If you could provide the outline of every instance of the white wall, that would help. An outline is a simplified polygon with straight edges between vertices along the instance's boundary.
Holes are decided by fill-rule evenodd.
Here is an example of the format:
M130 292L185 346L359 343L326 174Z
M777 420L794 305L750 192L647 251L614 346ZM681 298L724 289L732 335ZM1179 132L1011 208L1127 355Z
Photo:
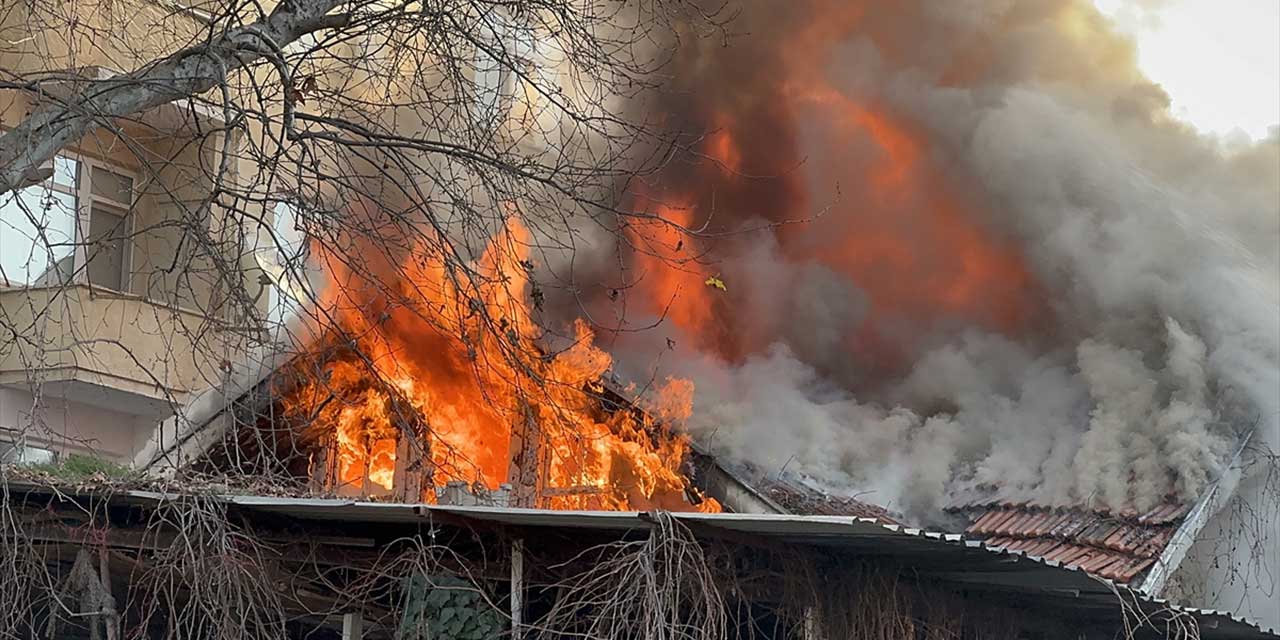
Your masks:
M149 415L137 415L113 410L76 401L73 394L67 398L43 394L37 403L30 390L0 387L0 440L11 441L18 437L25 437L30 445L52 449L63 455L74 453L92 454L127 465L153 431L157 420L153 412Z

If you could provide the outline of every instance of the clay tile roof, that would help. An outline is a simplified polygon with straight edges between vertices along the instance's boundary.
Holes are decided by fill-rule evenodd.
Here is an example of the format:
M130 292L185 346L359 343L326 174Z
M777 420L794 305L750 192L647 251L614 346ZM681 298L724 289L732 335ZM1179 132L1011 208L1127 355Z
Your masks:
M1104 578L1124 583L1132 582L1153 564L1172 538L1178 526L1189 511L1189 505L1172 503L1161 504L1144 512L1131 509L1109 510L1093 509L1079 505L1053 507L1039 502L978 497L954 502L946 508L949 512L964 515L970 523L965 534L996 546L1076 567Z

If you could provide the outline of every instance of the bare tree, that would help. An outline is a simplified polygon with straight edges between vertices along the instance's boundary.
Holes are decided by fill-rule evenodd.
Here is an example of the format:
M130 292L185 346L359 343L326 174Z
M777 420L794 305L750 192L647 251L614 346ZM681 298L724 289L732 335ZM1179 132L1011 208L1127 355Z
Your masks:
M591 340L543 311L548 295L575 298L574 261L579 246L596 236L624 240L632 219L649 225L651 216L618 206L627 181L660 165L671 142L650 123L626 118L655 86L671 43L715 29L720 19L687 1L439 0L392 2L106 0L72 5L54 0L25 0L0 7L0 373L0 414L2 462L39 462L41 451L82 451L127 464L161 421L197 428L187 410L212 396L216 411L239 412L237 381L279 366L264 382L266 419L231 430L200 454L191 474L155 486L112 464L46 472L107 491L141 484L188 496L195 509L171 513L176 526L194 537L166 547L155 569L143 571L109 550L82 543L72 562L48 551L16 522L9 490L16 469L0 463L5 565L15 579L0 581L15 605L0 620L0 637L20 637L37 616L47 616L49 634L86 620L93 637L118 637L168 625L172 635L284 636L280 589L257 547L222 519L203 520L202 493L223 491L278 492L332 468L343 411L378 403L382 424L360 423L365 478L384 432L398 430L428 468L401 495L453 478L485 479L475 450L458 448L426 409L431 397L404 387L403 369L427 359L466 383L490 414L526 429L520 436L532 455L553 432L586 450L605 433L573 430L601 399L582 394L603 372L589 352L582 371L557 364L558 353L580 354ZM647 414L622 410L610 426L651 448ZM585 461L562 461L563 484L578 483ZM200 470L231 475L210 486L191 477ZM358 608L384 596L373 593L340 598ZM125 572L143 593L111 586ZM259 576L248 591L237 587L245 569ZM668 465L667 490L681 491ZM140 622L119 619L130 610L142 612Z
M660 80L666 53L680 38L701 36L718 28L720 18L693 1L594 2L573 0L356 2L289 0L273 5L244 0L108 0L71 6L49 0L8 4L0 16L0 80L4 131L0 138L0 236L5 240L0 280L10 288L0 310L1 360L29 373L30 423L39 430L49 419L41 407L49 370L64 367L129 378L137 394L157 396L163 407L149 410L155 418L177 409L202 389L226 384L247 355L297 345L351 343L348 357L390 390L382 343L361 334L405 314L459 346L473 372L500 368L504 395L547 394L551 353L580 339L561 321L546 322L542 312L547 295L575 298L574 254L593 237L626 238L634 223L667 223L617 205L628 180L661 164L671 143L650 123L627 117ZM112 331L91 320L105 303L127 308ZM514 417L527 403L504 402ZM83 447L101 447L87 435Z

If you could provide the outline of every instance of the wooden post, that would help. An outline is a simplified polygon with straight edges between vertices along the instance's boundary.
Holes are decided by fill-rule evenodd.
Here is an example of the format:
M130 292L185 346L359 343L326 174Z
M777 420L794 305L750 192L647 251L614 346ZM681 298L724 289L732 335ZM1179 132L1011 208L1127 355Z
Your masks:
M803 640L823 640L823 634L816 606L809 606L804 609L803 620Z
M512 640L523 640L523 589L524 585L523 576L524 544L522 539L515 539L511 546L511 602Z
M112 585L109 568L109 551L105 545L99 548L99 578L106 596L106 601L102 605L101 616L105 631L105 640L118 640L118 617L115 610L114 597L112 593Z
M373 484L370 478L372 455L372 440L367 431L360 438L360 443L363 450L363 471L361 479L360 494L360 499L365 500L369 498Z
M342 636L342 640L361 640L363 637L363 620L361 612L347 613L343 614Z
M430 430L425 417L410 400L394 388L387 388L386 410L396 433L396 456L392 496L399 501L416 502L424 499L424 489L432 485L433 468L430 453Z
M396 500L406 502L425 502L425 491L433 488L433 463L430 456L430 447L429 432L412 429L400 431L397 442L396 465L394 480L394 496Z
M513 490L511 506L526 508L537 508L542 488L542 466L540 458L540 440L539 427L531 409L526 403L522 403L522 412L523 419L513 430L509 448L509 465L507 479Z
M333 489L334 485L333 479L334 475L329 468L330 460L336 456L329 455L332 445L327 437L321 446L316 447L311 456L310 482L312 491L320 495Z

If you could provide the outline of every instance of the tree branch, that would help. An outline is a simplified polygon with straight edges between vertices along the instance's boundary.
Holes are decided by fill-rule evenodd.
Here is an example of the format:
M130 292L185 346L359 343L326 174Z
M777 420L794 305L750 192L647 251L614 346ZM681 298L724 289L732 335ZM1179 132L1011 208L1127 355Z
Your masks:
M38 182L48 176L40 169L62 149L90 133L105 120L137 114L185 97L195 96L212 89L226 79L224 74L247 67L306 34L341 27L351 20L350 14L329 15L343 0L294 0L280 3L266 19L227 31L212 41L184 49L129 74L92 83L68 99L43 105L10 131L0 137L0 195Z

